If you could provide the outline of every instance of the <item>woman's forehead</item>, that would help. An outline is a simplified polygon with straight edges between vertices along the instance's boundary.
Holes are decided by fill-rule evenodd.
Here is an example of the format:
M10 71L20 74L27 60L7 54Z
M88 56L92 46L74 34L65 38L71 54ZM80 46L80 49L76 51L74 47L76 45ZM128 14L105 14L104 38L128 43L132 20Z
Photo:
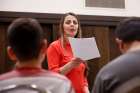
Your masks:
M65 20L77 20L77 18L76 17L72 15L69 15L65 17Z

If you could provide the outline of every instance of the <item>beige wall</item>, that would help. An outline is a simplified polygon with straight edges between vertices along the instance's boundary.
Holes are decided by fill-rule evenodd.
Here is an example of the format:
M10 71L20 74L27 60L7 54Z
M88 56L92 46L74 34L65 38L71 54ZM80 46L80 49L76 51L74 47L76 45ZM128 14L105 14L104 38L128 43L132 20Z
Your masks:
M140 11L139 13L140 7L140 0L125 0L126 8L124 9L107 8L88 7L85 7L85 0L0 0L0 11L11 11L26 12L30 12L47 13L63 13L71 11L74 12L78 14L89 15L97 15L114 16L136 16L140 17Z

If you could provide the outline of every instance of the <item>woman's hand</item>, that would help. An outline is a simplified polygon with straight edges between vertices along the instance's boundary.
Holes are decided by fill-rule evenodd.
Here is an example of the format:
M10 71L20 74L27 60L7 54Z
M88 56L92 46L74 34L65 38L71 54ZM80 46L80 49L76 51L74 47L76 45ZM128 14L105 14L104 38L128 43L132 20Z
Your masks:
M62 74L66 74L74 68L80 65L80 63L84 63L85 61L79 58L72 58L71 61L66 64L62 67L60 69L60 73Z
M80 58L72 58L72 59L70 63L73 68L79 66L80 64L86 62Z
M90 93L87 85L86 87L85 85L84 89L85 93Z

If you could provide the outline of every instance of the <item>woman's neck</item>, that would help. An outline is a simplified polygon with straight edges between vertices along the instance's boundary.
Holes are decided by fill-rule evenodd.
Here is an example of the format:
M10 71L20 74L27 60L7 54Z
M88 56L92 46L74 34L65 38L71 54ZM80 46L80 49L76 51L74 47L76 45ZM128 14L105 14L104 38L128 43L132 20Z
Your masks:
M64 36L65 37L61 37L61 41L64 46L65 46L65 44L69 43L69 41L68 37Z

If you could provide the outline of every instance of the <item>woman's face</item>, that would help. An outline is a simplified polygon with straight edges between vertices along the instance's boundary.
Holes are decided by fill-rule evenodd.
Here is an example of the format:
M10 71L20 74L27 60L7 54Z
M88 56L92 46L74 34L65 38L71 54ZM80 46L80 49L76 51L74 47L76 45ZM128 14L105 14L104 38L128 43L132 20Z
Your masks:
M66 15L63 26L64 30L64 35L68 37L73 37L77 34L78 28L78 20L76 19L77 18L71 15L68 15L67 17Z

